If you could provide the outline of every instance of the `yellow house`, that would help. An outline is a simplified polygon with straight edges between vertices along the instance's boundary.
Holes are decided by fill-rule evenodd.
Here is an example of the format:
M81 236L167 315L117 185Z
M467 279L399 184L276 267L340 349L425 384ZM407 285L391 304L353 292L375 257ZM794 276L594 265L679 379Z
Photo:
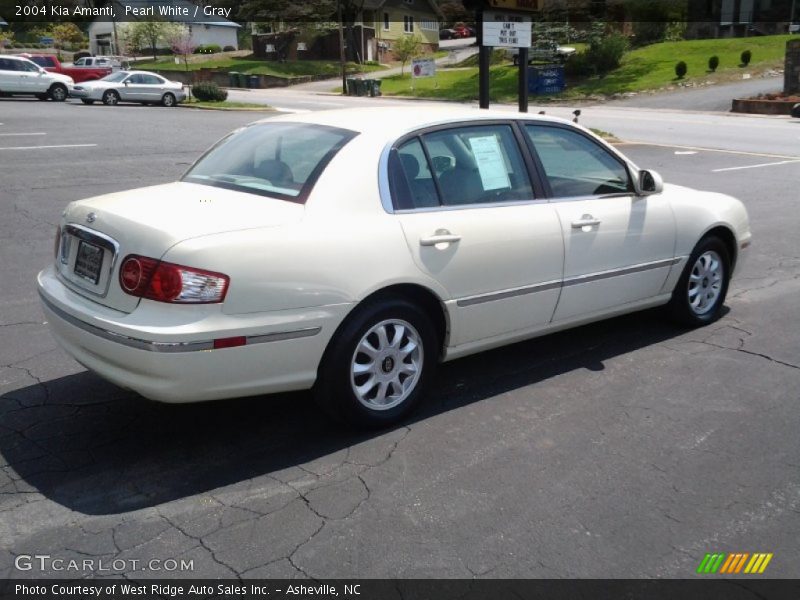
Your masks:
M405 36L418 35L422 40L425 50L435 51L438 47L440 22L443 16L434 0L364 0L362 16L363 29L369 38L364 40L365 59L370 60L390 60L393 43Z

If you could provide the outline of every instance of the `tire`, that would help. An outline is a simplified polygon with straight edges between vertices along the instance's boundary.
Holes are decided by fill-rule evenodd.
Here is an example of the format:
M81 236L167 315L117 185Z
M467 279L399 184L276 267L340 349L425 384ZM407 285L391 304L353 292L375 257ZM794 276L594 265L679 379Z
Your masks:
M161 102L163 106L168 107L173 107L177 105L176 97L171 93L165 93L163 97Z
M731 272L731 261L728 249L724 242L716 236L709 236L700 240L690 256L667 306L673 318L681 324L693 327L699 327L712 323L720 317L728 289Z
M36 94L36 98L41 101L47 101L49 98L48 94Z
M409 414L419 403L436 367L439 345L434 324L429 316L414 303L401 299L394 299L365 305L357 309L340 328L329 345L322 360L314 390L315 399L328 414L350 425L365 428L387 427ZM369 354L362 351L366 348L370 349Z
M104 105L110 106L114 106L118 104L120 100L119 94L113 90L106 90L102 96L102 101Z
M50 98L54 101L61 102L66 101L69 93L67 87L62 84L53 84L50 88L48 93Z
M82 99L81 98L81 102L86 105L90 105L94 104L94 100L90 99L84 99L86 98Z

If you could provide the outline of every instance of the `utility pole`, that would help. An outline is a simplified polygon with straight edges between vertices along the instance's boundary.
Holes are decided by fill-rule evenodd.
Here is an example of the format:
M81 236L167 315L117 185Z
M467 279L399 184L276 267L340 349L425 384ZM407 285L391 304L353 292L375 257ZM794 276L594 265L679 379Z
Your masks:
M347 88L346 67L344 41L343 22L341 0L337 0L337 12L339 37L340 62L342 82L342 95L347 95Z

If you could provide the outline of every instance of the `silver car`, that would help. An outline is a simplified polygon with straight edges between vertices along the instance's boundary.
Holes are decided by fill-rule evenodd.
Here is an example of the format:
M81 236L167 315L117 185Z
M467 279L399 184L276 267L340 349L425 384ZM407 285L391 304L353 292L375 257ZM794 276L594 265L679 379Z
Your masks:
M164 106L171 107L185 100L187 96L181 83L168 80L157 74L145 71L118 71L99 80L83 82L75 86L72 92L73 96L81 99L84 104L91 104L98 100L107 105L115 105L121 102L138 102L144 104L160 104Z

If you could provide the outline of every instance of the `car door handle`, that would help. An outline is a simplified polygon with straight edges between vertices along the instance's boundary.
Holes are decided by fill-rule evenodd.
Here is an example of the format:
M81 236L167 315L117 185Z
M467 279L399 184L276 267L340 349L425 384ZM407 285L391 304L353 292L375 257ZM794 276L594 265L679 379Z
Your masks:
M595 218L591 215L586 214L582 216L579 220L573 221L571 224L572 228L579 229L586 227L590 227L601 224L601 220Z
M445 244L456 243L461 240L461 236L452 234L446 230L437 230L434 235L430 236L431 237L420 238L420 246L435 246L439 244Z

